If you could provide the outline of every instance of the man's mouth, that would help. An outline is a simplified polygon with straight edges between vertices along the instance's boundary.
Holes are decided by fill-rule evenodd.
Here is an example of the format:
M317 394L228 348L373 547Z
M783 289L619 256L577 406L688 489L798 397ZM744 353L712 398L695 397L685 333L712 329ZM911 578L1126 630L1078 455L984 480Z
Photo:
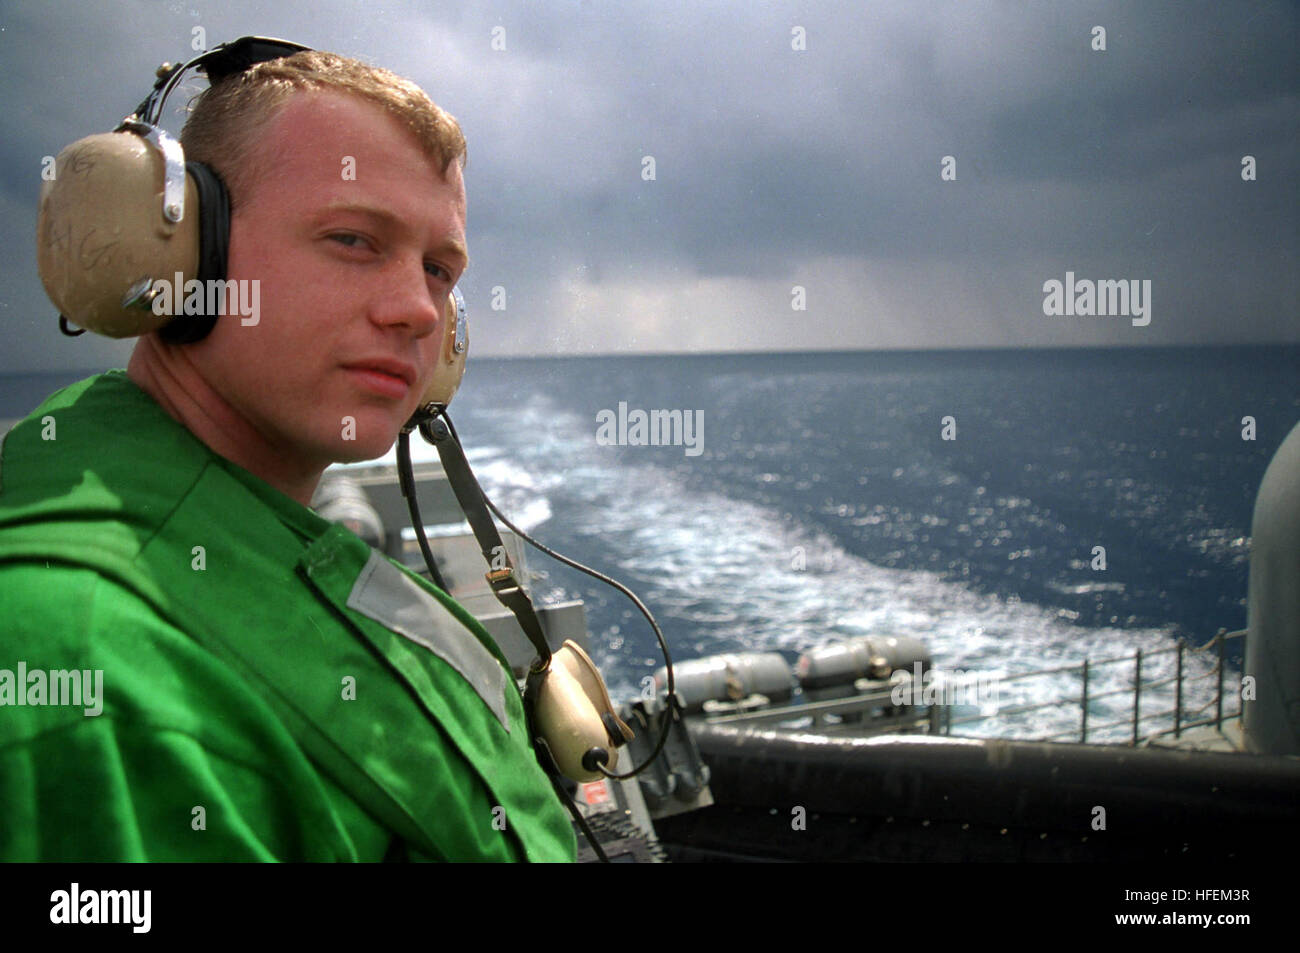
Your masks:
M413 367L402 362L388 359L370 359L343 366L354 380L368 390L397 399L405 398L416 379L416 373Z

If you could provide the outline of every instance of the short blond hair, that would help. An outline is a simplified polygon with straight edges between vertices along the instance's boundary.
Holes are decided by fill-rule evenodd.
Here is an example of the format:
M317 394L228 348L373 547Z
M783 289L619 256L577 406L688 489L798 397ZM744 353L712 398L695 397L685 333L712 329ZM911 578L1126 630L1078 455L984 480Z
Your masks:
M222 177L230 190L232 207L251 189L257 175L253 160L267 125L296 91L331 90L351 95L379 106L411 131L429 158L436 162L445 176L453 161L465 166L466 141L456 119L436 105L418 85L392 72L349 57L322 51L304 51L282 58L261 62L240 73L229 76L203 91L196 99L180 137L187 159L208 164Z

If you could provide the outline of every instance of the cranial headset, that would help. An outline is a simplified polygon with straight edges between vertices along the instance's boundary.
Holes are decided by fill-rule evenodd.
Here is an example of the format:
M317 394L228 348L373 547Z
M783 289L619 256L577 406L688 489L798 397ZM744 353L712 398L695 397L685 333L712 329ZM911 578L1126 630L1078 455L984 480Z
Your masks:
M214 85L259 63L311 49L298 43L250 35L207 51L185 63L162 64L152 91L113 132L89 136L69 145L56 157L53 180L42 182L37 229L38 269L47 294L60 310L60 329L73 336L68 323L117 339L155 332L169 345L201 341L212 330L218 314L156 315L152 303L161 290L157 282L180 280L176 295L194 279L203 288L226 277L230 222L229 196L220 176L206 164L185 160L183 146L160 126L164 104L185 73L198 68ZM468 349L466 311L458 289L448 299L438 365L420 404L449 404L462 378Z
M72 336L87 330L118 339L155 332L170 345L201 341L215 327L216 314L158 315L153 308L159 281L224 281L231 221L228 192L218 174L206 164L185 160L183 147L159 125L165 102L187 71L199 68L214 85L259 63L310 49L300 44L250 35L207 51L183 64L162 64L150 95L112 132L88 136L66 147L56 159L54 180L42 182L38 219L38 267L45 290L60 311L60 329ZM578 781L631 777L647 767L663 747L670 726L667 718L654 753L639 767L624 775L613 774L618 749L633 737L630 728L618 718L598 670L579 646L571 641L552 654L533 607L507 557L487 508L521 537L552 556L622 590L648 618L668 662L670 703L674 699L671 661L662 633L647 609L626 587L541 545L511 523L485 496L470 470L446 410L462 378L468 348L466 310L459 290L449 296L438 365L416 413L398 436L399 473L430 576L446 591L425 538L410 465L409 434L417 428L438 450L450 482L492 569L486 576L495 594L515 615L539 654L529 671L525 695L531 735L544 767Z

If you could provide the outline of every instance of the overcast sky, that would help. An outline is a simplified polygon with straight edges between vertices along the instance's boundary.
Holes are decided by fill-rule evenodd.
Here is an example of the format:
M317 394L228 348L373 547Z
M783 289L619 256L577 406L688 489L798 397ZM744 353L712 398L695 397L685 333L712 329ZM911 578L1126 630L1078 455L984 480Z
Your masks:
M410 77L460 121L467 135L470 269L465 278L474 355L512 355L869 348L1161 345L1300 341L1297 307L1298 181L1297 5L1276 2L1186 3L773 2L509 2L133 2L0 2L0 56L7 128L0 142L0 211L10 240L0 260L0 372L124 365L130 343L60 337L35 269L34 232L42 158L82 135L109 130L146 94L159 61L187 58L196 27L209 46L253 32L364 58ZM1075 278L1150 280L1150 324L1136 327L1127 317L1045 316L1043 284ZM1243 181L1244 156L1254 156L1256 180ZM490 309L496 286L505 288L505 311ZM955 180L941 177L945 155L955 160ZM796 285L804 289L805 310L794 310Z

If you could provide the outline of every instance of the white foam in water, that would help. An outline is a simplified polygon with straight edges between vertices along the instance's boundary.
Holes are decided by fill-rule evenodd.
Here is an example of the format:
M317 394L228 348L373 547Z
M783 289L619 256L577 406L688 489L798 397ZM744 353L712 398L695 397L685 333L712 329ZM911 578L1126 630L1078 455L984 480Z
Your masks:
M863 635L911 635L928 645L935 668L997 678L1071 665L1072 671L996 684L995 704L955 707L952 720L1027 705L1060 701L1060 705L954 727L955 733L989 736L1079 738L1082 661L1089 658L1089 741L1126 741L1132 736L1134 653L1143 650L1141 710L1144 733L1173 725L1174 686L1145 687L1145 683L1173 678L1177 659L1173 651L1153 657L1149 653L1175 648L1171 628L1128 629L1074 626L1056 609L977 592L928 572L882 568L844 551L833 539L787 523L772 511L720 495L691 492L667 469L631 464L626 456L605 458L580 440L554 441L578 452L592 480L568 486L585 499L589 532L600 532L624 554L621 567L661 580L654 590L642 594L671 636L673 618L708 629L711 637L689 647L692 656L724 651L784 649L797 652L835 640ZM1213 713L1213 659L1206 653L1184 652L1183 722ZM596 632L600 660L622 693L633 694L637 672L627 672L627 662L599 647L603 641ZM580 422L547 414L549 434ZM1239 677L1225 676L1225 699L1238 690ZM550 466L563 466L564 456L551 447ZM793 568L801 546L805 570Z
M501 446L486 444L465 446L465 455L482 487L492 501L520 528L530 531L552 518L551 507L537 474L510 459ZM412 463L438 462L440 458L436 448L414 432L410 441ZM470 532L467 521L457 526L437 528L428 526L428 531L434 536L453 535L459 532ZM372 466L380 463L397 466L396 446L382 459L364 462L363 466ZM408 527L403 529L403 538L414 539L414 531Z

